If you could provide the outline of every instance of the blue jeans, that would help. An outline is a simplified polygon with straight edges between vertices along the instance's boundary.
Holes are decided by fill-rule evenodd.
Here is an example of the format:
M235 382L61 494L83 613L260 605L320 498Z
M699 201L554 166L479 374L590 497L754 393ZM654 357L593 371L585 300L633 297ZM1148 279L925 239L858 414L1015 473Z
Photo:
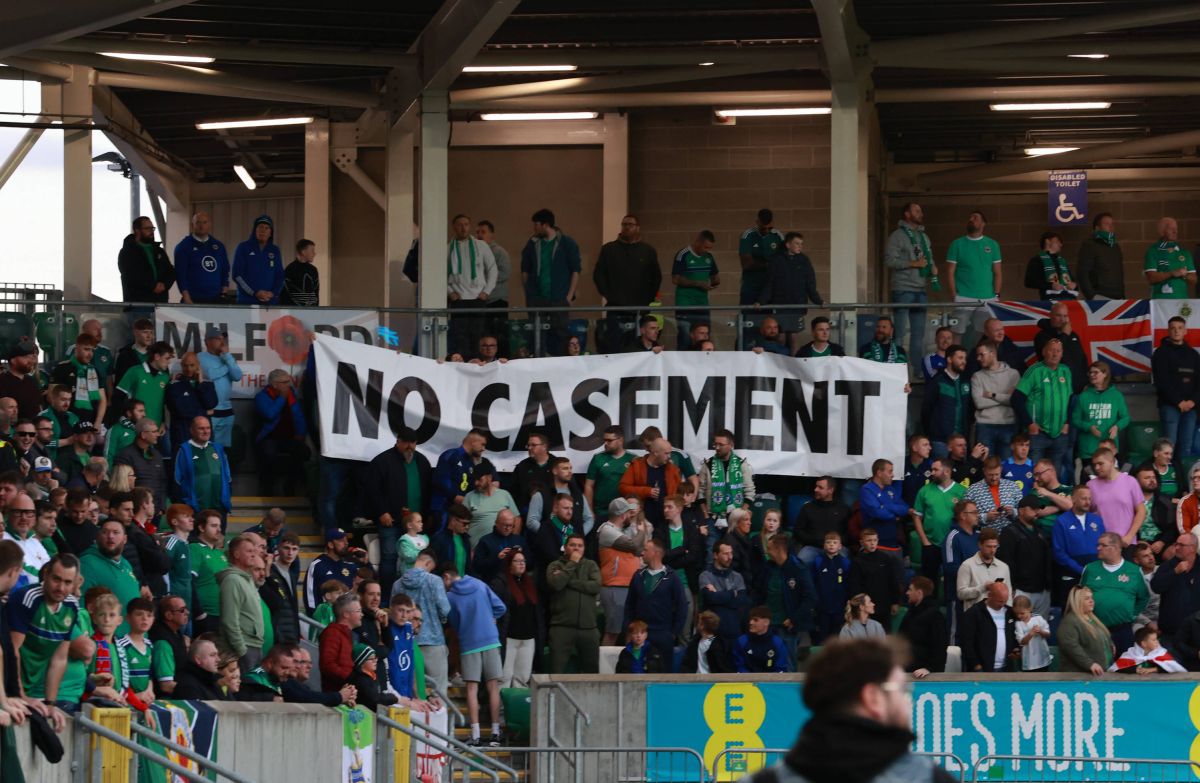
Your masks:
M1030 436L1031 442L1031 457L1034 462L1044 458L1049 459L1054 463L1060 482L1071 484L1073 469L1073 456L1070 434L1061 434L1056 437L1050 437L1043 432Z
M1010 441L1015 433L1015 425L976 424L975 441L984 444L989 450L989 454L999 457L1001 460L1008 459L1011 453Z
M397 575L396 573L398 562L398 540L400 533L401 520L395 519L391 527L378 526L378 530L380 549L380 562L379 575L382 591L389 595Z
M1193 441L1195 433L1197 420L1197 412L1195 408L1185 413L1179 411L1177 406L1159 406L1159 412L1163 430L1163 436L1174 443L1174 459L1177 464L1182 465L1184 460L1193 450Z
M338 501L353 463L347 460L332 458L321 456L318 461L319 465L319 485L318 507L321 525L326 532L340 527L337 516Z
M911 341L906 351L912 367L919 369L923 356L923 343L927 310L922 308L904 308L894 310L894 335L895 343L902 348L906 347L905 341L906 327L911 329ZM892 302L903 304L922 304L928 301L925 291L891 291Z
M232 436L235 418L234 416L215 416L211 418L212 432L212 440L220 444L223 448L228 449L232 447Z

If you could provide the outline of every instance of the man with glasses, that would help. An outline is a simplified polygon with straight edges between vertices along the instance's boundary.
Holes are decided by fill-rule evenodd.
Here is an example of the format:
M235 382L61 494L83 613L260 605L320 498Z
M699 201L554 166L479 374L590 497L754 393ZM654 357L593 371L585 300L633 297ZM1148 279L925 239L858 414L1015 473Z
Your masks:
M618 425L612 425L603 431L603 450L592 457L587 469L583 492L588 505L594 510L599 521L605 521L609 504L620 495L618 489L620 480L629 464L633 459L633 455L625 450L623 429Z
M954 505L954 526L947 535L943 544L943 574L945 581L945 594L948 600L948 610L947 615L950 626L949 640L953 645L962 611L961 605L957 598L957 575L962 564L979 552L979 534L978 529L979 513L975 503L964 498Z
M313 663L312 657L308 650L300 646L293 655L294 676L283 681L281 687L284 701L290 703L309 703L322 704L329 707L336 707L343 704L351 707L355 705L357 693L355 686L347 683L337 691L320 691L312 689L307 684L312 675Z
M12 432L12 442L16 452L18 461L24 461L31 471L37 457L44 456L48 458L48 454L40 453L37 442L37 429L33 422L25 419L17 421Z
M1160 596L1158 623L1163 636L1168 639L1176 633L1187 618L1200 609L1200 569L1196 569L1197 539L1193 533L1180 534L1174 545L1163 553L1167 555L1150 581L1150 590Z
M20 491L8 503L4 511L5 531L0 539L12 541L18 544L24 552L24 569L30 582L39 582L39 570L52 558L41 542L33 533L36 516L35 502L28 493Z
M516 464L512 474L513 489L512 494L520 509L522 516L526 516L532 496L553 483L551 472L551 462L555 456L549 450L549 437L542 430L533 430L527 435L526 446L529 455ZM514 450L520 446L514 445Z
M1056 518L1062 513L1072 508L1072 487L1059 481L1056 467L1051 459L1041 459L1035 463L1033 470L1033 492L1042 507L1038 513L1038 527L1043 533L1048 535L1054 524Z
M177 667L182 666L187 660L187 651L188 639L184 632L189 623L190 617L186 599L177 595L167 595L159 601L157 609L157 618L149 633L152 646L152 676L156 693L170 695L175 689L175 678Z
M495 336L490 334L486 334L479 338L478 344L477 357L471 360L470 363L479 365L483 365L495 362L506 363L508 360L499 356L499 339Z
M1098 559L1084 567L1079 584L1091 589L1095 600L1095 614L1109 631L1117 650L1123 650L1133 646L1133 622L1145 608L1149 600L1149 593L1139 567L1122 557L1123 542L1120 535L1114 532L1106 532L1101 536L1097 546Z

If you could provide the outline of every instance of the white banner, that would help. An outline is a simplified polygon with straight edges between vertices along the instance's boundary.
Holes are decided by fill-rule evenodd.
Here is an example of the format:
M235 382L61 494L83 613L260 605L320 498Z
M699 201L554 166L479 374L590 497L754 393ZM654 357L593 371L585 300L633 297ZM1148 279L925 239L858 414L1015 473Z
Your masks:
M1187 321L1188 343L1195 346L1200 338L1200 300L1192 299L1154 299L1150 301L1153 344L1156 349L1167 334L1169 320L1173 317L1182 317Z
M185 351L204 352L204 335L208 326L215 325L228 334L229 349L243 372L243 378L232 386L232 398L251 398L265 386L268 373L275 369L286 369L298 380L303 373L311 340L308 333L313 332L347 339L362 344L374 344L379 324L377 312L372 310L297 308L279 308L244 306L214 308L171 305L156 307L156 336L173 347L177 358Z
M323 453L330 457L367 460L395 444L394 430L406 425L417 431L420 451L433 461L446 449L458 446L470 428L489 432L488 455L500 470L510 470L526 456L525 445L530 429L546 431L554 453L568 456L578 472L602 446L602 431L616 422L625 430L627 444L636 444L636 434L651 425L659 426L673 445L701 458L711 455L712 433L726 427L735 433L738 452L749 459L757 472L781 475L825 475L867 478L873 461L883 456L902 466L907 414L907 366L847 358L798 359L750 352L668 352L517 360L486 365L443 363L319 335L315 343Z

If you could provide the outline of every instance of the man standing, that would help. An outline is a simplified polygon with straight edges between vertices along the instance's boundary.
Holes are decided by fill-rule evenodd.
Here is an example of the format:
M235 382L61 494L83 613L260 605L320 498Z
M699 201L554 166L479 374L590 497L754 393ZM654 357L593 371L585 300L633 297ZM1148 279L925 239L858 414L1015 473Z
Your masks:
M288 531L280 539L265 582L259 589L260 596L267 605L276 643L298 643L300 639L296 577L292 574L293 565L298 570L298 559L300 548L299 537Z
M938 370L926 384L922 407L922 430L930 438L933 457L942 457L948 454L947 442L951 434L967 431L972 418L972 402L971 385L964 374L966 366L966 350L960 345L950 345L946 351L946 366Z
M626 619L625 614L629 586L634 576L643 565L642 556L645 544L652 536L650 523L637 520L635 507L623 498L614 498L607 507L607 519L599 528L597 534L602 584L600 591L600 599L605 615L605 624L602 645L609 646L615 644L630 618Z
M214 384L203 377L199 358L195 352L187 351L180 358L180 371L166 388L165 402L170 418L170 437L168 443L177 446L182 444L189 435L190 424L195 417L200 415L211 416L217 403L217 396Z
M1197 420L1196 406L1198 385L1200 381L1200 354L1187 343L1187 320L1180 316L1172 316L1168 322L1168 332L1152 355L1152 378L1156 391L1159 414L1164 436L1174 444L1174 452L1181 460L1192 452Z
M1026 495L1018 504L1016 523L1009 526L1000 533L999 548L995 558L1009 565L1012 576L1013 597L1025 596L1031 600L1034 614L1047 618L1050 610L1050 578L1051 556L1049 543L1035 528L1041 504L1034 495Z
M885 459L876 459L872 466L872 479L863 484L859 492L859 498L863 528L874 528L878 534L880 548L898 558L902 557L900 539L902 520L908 517L911 510L901 497L899 489L893 483L893 464Z
M231 494L231 472L228 458L223 447L211 439L213 430L208 417L199 416L192 420L190 431L192 437L180 447L176 454L174 469L174 479L180 493L179 500L196 509L216 509L224 515L232 511Z
M873 340L865 344L860 348L859 357L877 362L906 364L908 360L907 355L902 348L893 341L893 324L890 316L880 316L876 323Z
M1070 369L1072 374L1072 391L1078 395L1088 384L1087 374L1089 363L1079 334L1074 332L1070 316L1070 309L1066 302L1057 302L1052 305L1048 321L1039 322L1040 329L1034 340L1035 353L1040 356L1047 341L1051 339L1057 339L1062 343L1063 349L1062 363Z
M431 498L429 506L432 517L426 529L427 534L435 532L444 520L446 508L454 504L461 504L471 487L471 479L474 468L482 460L487 440L486 434L482 430L472 429L465 436L460 447L447 450L440 455L432 477ZM415 448L415 433L413 433L414 444Z
M1181 247L1178 241L1178 223L1173 217L1162 217L1158 224L1159 241L1146 250L1143 268L1146 279L1151 287L1151 299L1187 299L1192 286L1196 284L1197 274L1191 253Z
M754 226L742 233L739 242L738 251L742 274L739 295L739 305L751 305L755 303L768 279L770 259L779 253L784 243L784 235L773 227L773 213L770 209L764 208L758 211Z
M922 548L920 554L921 574L936 582L941 573L942 559L941 555L942 547L953 524L955 503L967 493L962 485L953 481L952 468L947 458L937 458L931 463L930 481L918 490L910 513Z
M72 390L72 400L70 410L80 418L99 426L104 422L108 404L108 397L102 380L97 369L92 363L97 341L91 334L81 333L77 336L72 356L56 365L51 374L50 378L53 383L61 384Z
M671 278L675 287L675 302L678 307L709 307L709 291L720 285L720 273L712 250L715 244L715 236L708 229L699 231L690 244L677 252L673 260ZM710 326L711 313L706 309L680 311L676 312L678 349L687 350L692 347L691 328L699 325Z
M314 262L316 253L315 244L312 240L302 238L296 242L295 258L284 270L284 280L280 300L284 306L316 307L319 303L319 271Z
M128 465L132 468L137 480L137 486L149 489L153 494L155 505L158 509L165 509L168 502L168 491L165 461L157 446L160 436L159 426L148 419L142 418L135 426L135 441L124 448L115 455L115 465Z
M603 431L603 450L592 457L587 469L583 493L588 505L595 510L598 518L603 518L610 503L618 497L618 487L625 470L635 457L624 448L624 430L618 425L612 425Z
M481 746L479 710L479 684L484 681L489 701L489 713L492 719L491 735L487 746L496 748L501 744L500 723L500 682L503 672L500 651L501 646L496 623L507 611L506 606L486 584L475 578L458 573L456 569L447 569L443 575L450 607L449 622L459 639L462 678L465 682L471 739L468 744L477 747Z
M322 691L339 691L347 682L354 669L353 642L354 637L353 632L363 624L363 610L357 594L350 592L338 597L333 606L335 620L322 631L319 640L319 665Z
M574 479L570 460L565 457L553 457L550 461L550 484L541 487L530 499L525 525L526 529L532 534L537 533L545 517L546 509L552 509L560 496L570 496L573 508L573 518L579 531L586 537L594 527L595 519L592 509Z
M1107 212L1101 212L1093 220L1093 234L1082 241L1078 254L1078 283L1084 298L1089 299L1097 298L1122 300L1126 298L1124 279L1124 261L1121 247L1115 238L1113 216Z
M416 451L417 433L408 427L401 427L397 433L395 446L377 455L367 466L363 478L365 513L378 524L380 547L380 580L385 594L389 594L396 575L399 537L404 534L403 521L406 514L412 512L422 514L432 525L435 521L429 514L433 471L427 458Z
M68 647L76 639L87 634L80 620L80 608L74 593L80 562L74 555L63 553L52 558L45 568L45 578L41 583L28 585L13 592L7 596L5 623L12 646L11 660L15 665L14 675L18 686L16 695L27 701L33 700L51 706L70 697L61 690L68 662Z
M593 280L605 306L612 307L645 307L657 299L662 281L662 275L655 248L641 240L640 225L637 216L629 214L622 217L619 237L602 245L593 274ZM626 331L632 331L633 325L639 314L634 312L609 312L606 317L606 346L602 349L610 353L620 352Z
M209 325L205 333L205 351L198 356L204 378L212 382L218 399L211 416L213 439L224 448L231 448L234 419L234 413L231 400L231 392L233 384L241 380L243 373L229 350L227 337L218 325Z
M956 596L957 586L957 574L962 564L978 552L979 539L978 524L979 514L977 508L973 502L964 498L954 505L954 526L945 539L942 562L944 585L944 593L947 599L947 615L950 626L950 637L952 644L955 637L957 627L961 620L962 607Z
M993 673L1005 671L1013 659L1018 656L1020 648L1015 637L1016 618L1011 606L1009 589L1004 582L992 582L986 586L985 596L971 609L964 612L961 631L959 635L959 644L962 649L963 672Z
M311 562L307 571L305 590L307 612L312 615L321 603L320 587L328 580L336 580L345 585L348 590L353 588L359 564L349 557L349 546L345 531L338 529L334 529L325 533L325 551Z
M769 262L767 281L757 299L756 305L803 305L810 302L819 306L825 304L817 288L815 271L809 257L803 252L804 238L803 233L792 231L785 234L783 248ZM786 323L785 332L787 336L788 348L785 355L791 356L799 349L798 341L806 310L797 309L778 314Z
M132 342L124 346L118 351L112 368L111 379L114 383L119 382L130 368L149 361L149 348L155 341L154 322L146 318L140 318L132 323Z
M847 596L865 592L874 601L875 609L872 616L885 630L890 631L892 619L898 612L903 593L904 568L902 560L896 551L888 552L879 547L879 533L868 527L863 529L860 539L862 547L852 561Z
M254 220L249 238L239 243L235 251L232 269L232 278L237 290L237 304L252 304L257 305L278 304L284 280L284 267L281 250L274 242L274 229L271 217L264 214Z
M1137 542L1139 532L1145 520L1146 510L1140 485L1134 477L1120 471L1115 462L1115 455L1107 449L1101 449L1093 456L1092 464L1097 475L1086 484L1091 491L1093 506L1104 522L1105 531L1117 534L1121 538L1123 546L1131 546Z
M509 294L508 285L512 270L512 264L508 251L496 242L494 224L489 220L482 220L476 225L475 237L487 244L495 260L497 271L496 283L484 308L497 314L487 316L486 333L495 335L503 349L499 355L509 357L509 349L507 337L507 316L503 311L509 307Z
M940 326L935 331L934 351L923 358L920 363L922 374L927 382L934 377L939 370L947 366L946 353L950 346L954 344L954 333L948 326ZM915 355L920 357L920 351Z
M226 248L221 241L210 235L211 219L207 212L199 211L192 216L190 234L179 241L173 251L178 286L183 304L221 304L223 291L229 286L230 265Z
M665 548L659 540L651 538L646 541L643 552L644 566L633 577L628 588L624 609L624 619L626 623L639 619L648 625L648 643L658 650L667 669L673 671L674 646L682 631L690 608L683 576L663 563Z
M230 566L225 554L225 537L222 531L222 521L219 515L210 511L206 514L203 509L199 514L196 525L197 540L189 544L189 558L193 567L194 611L194 630L197 635L204 632L215 632L219 630L220 592L217 576ZM189 597L181 596L191 604Z
M985 342L993 342L997 347L996 351L998 359L1017 371L1019 375L1023 374L1026 368L1025 359L1027 352L1017 346L1005 332L1004 322L996 318L989 318L983 322L983 334L976 345L976 349ZM968 357L967 375L971 376L980 368L975 354L971 353Z
M845 356L845 349L839 344L830 342L831 330L831 322L826 316L817 316L811 320L811 332L814 339L796 352L796 356L802 358L818 358L832 356Z
M984 235L986 220L982 212L977 210L969 213L966 235L955 239L948 249L946 261L950 268L946 277L947 290L951 299L957 302L979 302L996 300L1002 286L1002 272L1000 247L996 241ZM987 312L985 308L965 308L959 311L958 334L962 335L973 317L979 320L978 328Z
M1091 512L1092 498L1090 489L1085 485L1078 485L1072 491L1072 509L1057 516L1052 532L1052 550L1060 577L1056 587L1058 594L1064 596L1078 581L1084 567L1096 558L1101 535L1105 532L1103 520L1096 514Z
M1158 622L1163 634L1169 638L1177 632L1182 624L1200 608L1200 568L1196 568L1197 554L1197 537L1189 532L1179 535L1172 550L1168 550L1171 556L1163 560L1151 580L1150 589L1161 597Z
M480 538L473 549L470 572L485 583L491 583L492 579L498 575L505 577L503 569L507 568L509 558L519 551L525 556L527 565L532 567L533 554L524 537L516 531L517 518L511 510L504 508L496 514L487 534Z
M17 400L19 419L32 419L38 415L42 402L41 393L34 372L37 366L38 348L30 337L23 337L13 343L9 351L7 368L0 374L0 397L8 397Z
M1017 508L1023 493L1015 482L1002 478L1002 464L998 457L989 456L984 463L984 481L972 483L966 493L966 498L976 504L980 514L982 527L995 529L998 533L1017 520Z
M728 514L735 509L749 510L756 496L753 468L748 461L734 452L734 435L729 429L720 429L713 436L714 455L704 462L700 474L700 487L699 500L702 513L709 521L706 549L711 549L712 545L723 536L728 527Z
M83 578L82 592L98 586L106 587L116 595L122 606L126 606L129 600L140 596L149 597L149 589L140 585L132 567L123 555L127 539L126 530L121 521L115 518L111 518L101 523L94 546L85 551L80 558L80 572ZM122 623L117 635L127 633L127 623Z
M154 240L155 228L149 217L139 216L132 223L132 233L125 238L118 256L118 265L122 286L122 299L127 303L134 304L167 302L169 290L176 280L174 267L160 243Z
M701 611L713 611L720 619L718 635L728 643L741 635L751 600L744 579L740 573L733 569L733 546L727 542L723 541L717 543L713 549L713 559L711 564L699 577L699 602Z
M499 514L507 512L514 521L520 511L509 492L499 486L495 468L489 460L485 459L473 470L473 479L474 489L465 496L463 504L471 513L471 520L468 532L472 550L483 537L492 532Z
M999 359L996 344L986 340L975 349L979 370L970 377L971 396L975 412L976 440L985 445L990 453L1005 460L1009 455L1009 443L1015 433L1016 416L1011 405L1011 398L1021 377L1018 371Z
M556 456L549 452L549 439L547 434L539 429L529 430L526 439L526 447L528 456L516 464L511 475L512 494L523 514L527 512L532 496L553 482L550 472L551 460Z
M956 575L956 595L965 613L977 603L984 600L987 587L996 581L1007 585L1011 583L1011 575L1009 565L995 557L999 546L999 534L993 529L983 529L979 535L977 552L961 564Z
M240 535L228 544L227 555L229 567L217 575L220 600L220 634L227 651L238 659L239 668L244 675L258 666L262 659L266 621L263 615L260 598L253 575L254 567L261 565L261 556L254 541Z
M468 311L483 310L496 283L497 269L490 247L484 242L471 235L471 219L467 216L459 213L452 221L453 236L447 249L447 296L450 309L454 311ZM471 312L465 312L451 319L449 339L449 350L466 356L477 343L483 327L483 318Z
M599 636L597 632L595 602L600 589L599 568L595 562L584 557L585 538L578 534L571 534L564 544L562 557L551 562L547 568L546 579L550 593L549 647L550 651L549 672L556 674L565 672L568 660L574 652L579 674L598 673Z
M1133 622L1145 608L1149 600L1149 592L1139 567L1122 556L1123 543L1118 533L1106 532L1100 536L1097 551L1098 559L1085 566L1080 577L1079 586L1091 588L1095 602L1095 613L1111 634L1114 645L1119 651L1133 646Z
M275 494L278 479L282 478L282 492L289 496L295 494L297 483L303 484L305 480L305 466L312 453L305 441L309 429L290 373L282 369L273 369L267 375L267 386L255 394L254 403L260 426L256 438L256 447L258 454L259 491L268 496Z
M681 470L671 461L671 444L665 439L660 437L651 442L645 456L634 459L629 465L618 486L621 497L636 497L641 501L645 515L656 530L663 525L662 500L669 495L678 494L682 478Z
M581 270L579 245L556 226L554 213L547 209L540 209L532 215L533 235L523 248L521 262L522 279L528 307L567 307L575 298ZM551 327L544 349L545 353L555 356L563 354L567 337L567 315L565 311L557 311L548 316Z
M403 574L392 589L392 596L402 593L412 599L414 605L428 619L417 633L415 640L424 661L427 680L436 684L439 691L445 693L449 682L448 657L443 625L449 618L451 607L446 594L444 580L432 573L435 566L434 557L427 552L422 552L417 558L413 567Z
M1047 458L1054 460L1060 480L1071 475L1071 460L1069 412L1073 389L1072 373L1062 362L1063 351L1062 342L1056 338L1051 338L1044 345L1041 361L1030 367L1018 384L1012 398L1012 404L1021 425L1027 428L1031 441L1031 455L1034 461Z
M165 424L165 401L166 387L169 380L168 369L174 356L174 351L168 343L160 340L149 347L146 362L130 367L118 381L116 388L127 397L141 400L145 403L146 417L158 424Z
M884 256L885 264L891 270L891 302L904 304L924 304L927 300L926 285L938 278L930 241L924 227L922 206L915 202L909 202L902 208L902 218L887 240ZM922 355L926 315L925 308L896 309L896 342L904 349L906 332L911 332L911 341L907 347L908 356L918 357Z
M781 637L787 646L790 670L796 671L798 662L806 660L812 643L813 611L816 604L816 592L811 569L789 552L790 542L787 534L777 533L767 542L767 563L763 572L759 592L764 598L764 604L771 613L771 632Z

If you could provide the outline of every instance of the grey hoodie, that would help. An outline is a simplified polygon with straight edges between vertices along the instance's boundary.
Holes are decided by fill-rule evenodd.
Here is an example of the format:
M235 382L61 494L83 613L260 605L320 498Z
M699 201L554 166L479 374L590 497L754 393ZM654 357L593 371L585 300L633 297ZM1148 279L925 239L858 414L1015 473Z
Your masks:
M991 370L980 369L973 374L970 381L972 398L976 411L976 423L990 425L1010 425L1016 423L1016 417L1010 403L1011 396L1021 376L1005 362L998 361ZM983 396L985 392L994 392L995 398Z
M451 607L447 597L443 580L422 568L414 567L403 574L393 587L392 595L403 593L409 596L421 611L423 620L421 630L414 640L418 646L436 646L445 644L443 625L449 618Z
M899 221L897 229L890 234L885 247L884 260L886 266L892 271L890 290L895 291L925 291L927 279L921 276L921 270L908 266L917 256L912 244L902 227L905 221ZM919 232L924 232L923 227L913 227ZM930 246L932 251L932 242L930 238Z

